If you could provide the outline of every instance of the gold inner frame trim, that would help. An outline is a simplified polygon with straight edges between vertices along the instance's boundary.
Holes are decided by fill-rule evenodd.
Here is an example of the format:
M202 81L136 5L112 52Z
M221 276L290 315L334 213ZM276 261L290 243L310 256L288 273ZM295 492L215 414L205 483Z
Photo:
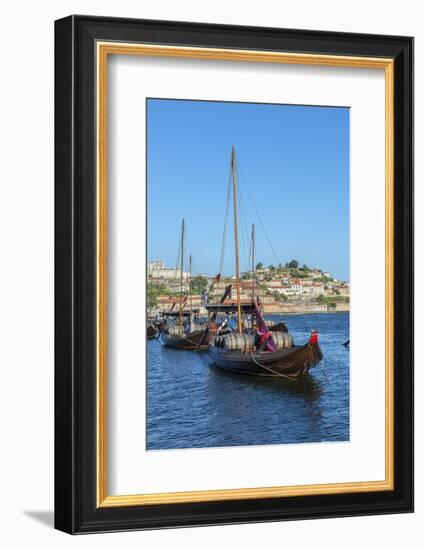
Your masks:
M97 63L97 227L97 339L96 343L97 377L97 507L110 507L199 502L227 500L385 491L394 489L394 179L394 60L389 58L377 58L227 49L169 46L146 44L97 41L96 45ZM107 488L107 63L109 55L129 55L202 59L341 67L381 69L385 70L385 225L385 321L386 325L385 358L385 480L373 481L234 489L108 496Z

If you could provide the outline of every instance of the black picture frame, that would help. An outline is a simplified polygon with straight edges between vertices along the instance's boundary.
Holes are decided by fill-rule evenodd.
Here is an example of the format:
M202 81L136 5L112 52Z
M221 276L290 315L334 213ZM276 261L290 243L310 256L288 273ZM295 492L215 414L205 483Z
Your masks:
M241 523L409 512L413 511L413 39L408 37L235 26L83 16L74 15L55 22L55 527L71 534L137 529ZM308 53L329 55L393 58L395 63L394 100L394 274L395 286L394 305L396 332L394 348L394 490L356 493L224 501L98 508L96 502L96 178L95 42L99 40Z

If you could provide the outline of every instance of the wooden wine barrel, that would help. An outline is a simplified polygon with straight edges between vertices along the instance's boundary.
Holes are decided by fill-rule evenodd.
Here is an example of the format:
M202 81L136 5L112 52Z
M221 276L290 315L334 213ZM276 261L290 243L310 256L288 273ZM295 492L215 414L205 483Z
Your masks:
M253 321L249 318L250 319L245 319L243 322L243 327L245 330L252 329L252 328L254 325L255 324L251 322Z
M183 327L180 325L171 325L167 327L167 333L172 336L179 336L183 334Z
M255 342L255 336L248 334L239 334L233 333L223 337L224 339L224 347L228 349L237 350L244 352L250 351L254 350Z
M203 331L206 330L207 326L205 324L197 323L193 323L191 326L191 332Z
M294 343L294 340L292 335L286 332L284 332L276 331L272 333L272 337L277 349L285 349L293 347Z

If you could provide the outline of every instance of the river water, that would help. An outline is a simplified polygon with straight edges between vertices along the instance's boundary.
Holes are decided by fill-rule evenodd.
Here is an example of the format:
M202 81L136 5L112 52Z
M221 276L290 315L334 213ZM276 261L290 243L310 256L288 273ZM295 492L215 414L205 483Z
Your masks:
M325 313L302 315L285 315L284 319L297 344L302 344L308 339L311 328L319 331L319 342L324 355L324 364L320 363L306 376L295 382L285 380L256 377L228 373L211 366L207 352L198 353L165 348L156 340L147 341L147 449L169 449L341 441L349 440L349 351L342 345L349 337L349 313ZM274 315L266 318L278 320L282 317Z

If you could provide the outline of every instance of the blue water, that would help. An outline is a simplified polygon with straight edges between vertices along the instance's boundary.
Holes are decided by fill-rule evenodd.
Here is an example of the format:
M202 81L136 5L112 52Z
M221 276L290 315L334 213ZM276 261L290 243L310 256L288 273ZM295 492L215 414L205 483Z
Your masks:
M319 331L319 342L324 355L324 367L321 362L306 376L295 382L285 380L254 377L228 373L211 366L207 352L200 353L163 348L157 340L146 341L148 349L147 388L147 449L171 449L318 442L344 441L349 439L349 351L342 345L349 337L349 313L327 313L325 314L289 315L283 316L297 344L302 344L308 339L311 327ZM278 320L282 316L266 316Z

